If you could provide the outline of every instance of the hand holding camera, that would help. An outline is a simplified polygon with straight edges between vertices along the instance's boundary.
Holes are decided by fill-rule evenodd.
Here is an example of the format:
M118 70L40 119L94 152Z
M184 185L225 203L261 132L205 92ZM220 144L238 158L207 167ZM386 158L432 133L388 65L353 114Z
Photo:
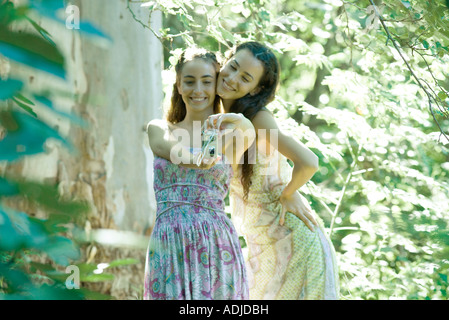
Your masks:
M196 163L199 167L203 164L208 165L220 160L221 158L221 152L218 148L218 142L219 130L213 129L203 129L201 134L202 140L202 145L201 150L199 154L196 159Z

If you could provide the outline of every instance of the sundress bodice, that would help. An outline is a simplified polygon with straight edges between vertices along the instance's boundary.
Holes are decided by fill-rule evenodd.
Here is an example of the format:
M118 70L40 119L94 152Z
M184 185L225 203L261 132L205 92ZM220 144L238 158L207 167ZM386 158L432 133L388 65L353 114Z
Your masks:
M248 299L249 295L246 270L237 232L225 212L225 198L228 194L230 180L233 174L232 167L223 161L208 169L190 168L177 165L163 158L154 157L154 187L157 204L156 222L149 242L145 275L144 299L172 299L201 300L214 299L227 300Z
M223 163L218 163L210 169L190 168L177 165L165 159L156 156L154 160L154 188L157 205L157 217L176 207L192 207L194 213L198 213L202 208L224 213L225 205L224 200L229 190L229 183L233 175L233 171L230 165Z

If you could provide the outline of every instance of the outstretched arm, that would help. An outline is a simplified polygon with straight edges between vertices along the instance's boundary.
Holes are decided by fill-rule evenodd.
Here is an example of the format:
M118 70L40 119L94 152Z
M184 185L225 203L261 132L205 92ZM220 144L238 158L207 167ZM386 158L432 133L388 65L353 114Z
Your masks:
M193 154L180 143L178 138L173 133L177 130L171 130L166 120L156 119L149 122L147 126L147 132L150 146L154 154L155 155L168 160L172 162L186 167L197 168L196 161L196 156ZM202 163L199 168L206 169L210 167L215 163L206 164Z
M236 170L244 153L254 141L256 136L254 127L250 120L245 117L242 114L230 113L220 114L213 115L208 118L208 127L212 127L218 129L223 133L221 137L222 152L226 155L227 159L232 161L231 163L234 170Z

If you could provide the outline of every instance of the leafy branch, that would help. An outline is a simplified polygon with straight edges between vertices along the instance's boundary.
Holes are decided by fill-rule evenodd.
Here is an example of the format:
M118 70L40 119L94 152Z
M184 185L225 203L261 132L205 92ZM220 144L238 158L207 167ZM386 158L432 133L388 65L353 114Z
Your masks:
M387 35L386 46L390 40L394 47L407 67L413 77L416 81L419 86L425 93L428 99L429 109L435 122L438 127L440 131L440 137L443 136L449 141L449 137L448 136L441 127L440 124L436 118L433 108L432 103L432 99L441 111L442 109L438 101L441 99L436 99L435 96L430 93L421 82L422 79L418 78L414 71L408 62L403 55L401 49L397 43L397 41L392 37L390 32L388 28L385 23L385 20L379 12L376 5L374 4L373 0L369 0L374 9L374 11L380 22ZM433 75L430 69L428 69L431 74ZM446 112L442 114L446 114Z
M218 34L212 35L212 33L199 30L193 30L191 24L193 24L193 18L188 13L186 9L181 5L178 7L179 11L173 12L165 8L156 2L148 4L149 14L149 21L146 23L139 19L131 8L130 3L143 3L143 1L139 1L127 0L127 9L131 14L133 19L144 28L149 29L152 33L160 42L165 49L169 51L173 50L173 39L180 37L189 45L194 43L192 36L195 35L202 35L207 37L214 36L218 36ZM176 34L170 34L168 29L162 29L160 34L152 28L151 23L152 15L156 10L160 10L166 14L176 14L177 18L184 24L186 31L180 32ZM207 25L210 26L222 9L220 7L211 18L206 13L207 21ZM224 44L228 47L224 38L227 38L222 36L222 40L218 39L219 45ZM222 32L225 33L228 38L232 38L232 34L231 34L222 28ZM165 45L166 41L170 42L170 48ZM182 18L188 18L186 20Z
M329 237L331 236L334 229L334 225L337 217L347 189L351 180L357 165L357 159L359 154L362 149L362 144L359 144L359 146L356 154L353 152L349 142L348 137L346 137L347 145L353 159L353 161L350 166L348 175L347 176L342 189L340 193L340 196L336 206L332 214L332 218L329 231Z

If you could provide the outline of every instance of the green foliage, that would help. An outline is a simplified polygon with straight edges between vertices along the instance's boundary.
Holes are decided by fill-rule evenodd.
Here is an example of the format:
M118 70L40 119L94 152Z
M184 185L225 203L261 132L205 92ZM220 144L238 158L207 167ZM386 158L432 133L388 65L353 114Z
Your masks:
M356 1L234 0L220 1L188 0L184 1L152 1L149 16L156 10L163 11L164 23L162 30L153 30L159 37L165 49L165 67L169 68L177 50L193 44L222 52L237 43L248 40L262 41L274 50L281 62L282 74L277 100L269 106L279 120L281 128L305 142L320 158L320 170L302 190L318 214L325 220L338 254L343 299L448 299L449 237L449 186L448 182L449 159L448 145L449 111L449 13L447 1Z
M57 186L28 180L24 177L19 177L12 173L7 173L0 177L0 299L106 299L110 297L81 288L69 290L65 282L70 274L64 268L72 264L79 269L80 282L111 281L114 275L103 272L105 269L137 262L130 260L121 260L99 265L79 263L75 264L81 257L79 244L72 240L71 233L74 226L84 218L89 209L86 203L61 198ZM0 160L2 164L20 161L25 157L45 152L45 146L48 140L58 141L70 151L75 150L68 140L39 117L35 109L36 104L46 107L56 116L60 116L76 125L85 126L84 121L75 115L62 112L53 106L53 99L62 93L49 85L40 92L34 92L25 85L25 80L13 73L5 79L0 79ZM62 79L66 77L65 58L51 38L50 34L30 18L32 12L65 25L65 21L58 18L57 12L64 7L64 0L28 1L28 5L15 7L12 2L3 0L0 4L0 55L14 63L18 63L29 67L29 76L37 77L44 72ZM20 212L7 206L15 201L25 203L36 210L45 211L45 218L36 218L33 212ZM110 39L90 23L81 21L80 25L82 33ZM37 33L26 32L17 27L21 24L31 24ZM16 28L10 28L13 22Z

